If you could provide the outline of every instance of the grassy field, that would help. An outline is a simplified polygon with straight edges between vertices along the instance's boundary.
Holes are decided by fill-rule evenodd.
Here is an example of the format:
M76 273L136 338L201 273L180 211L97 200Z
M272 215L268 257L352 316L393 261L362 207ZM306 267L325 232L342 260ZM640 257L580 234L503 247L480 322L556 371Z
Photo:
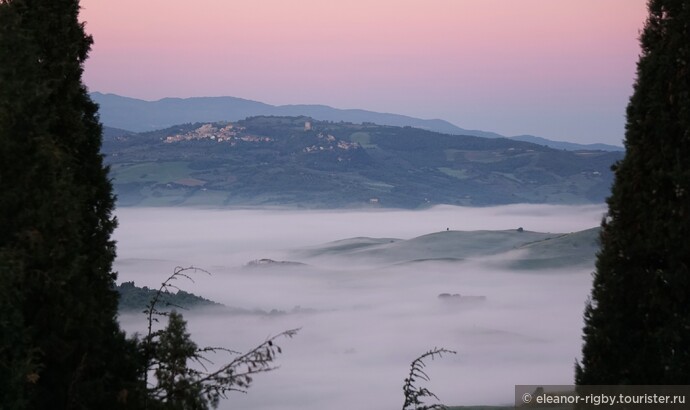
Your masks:
M129 163L114 164L111 168L112 176L116 179L118 183L139 182L153 182L164 183L173 182L180 179L189 178L192 171L188 167L188 162L177 161L171 162L145 162L133 164Z
M453 261L487 257L511 252L510 257L499 259L496 263L503 267L520 271L531 271L551 269L563 269L571 267L593 266L596 252L598 248L597 240L599 232L598 227L583 231L566 234L533 232L516 230L488 231L442 231L409 239L356 237L323 244L295 252L294 257L318 258L344 258L350 260L358 259L385 264L406 264L424 261Z

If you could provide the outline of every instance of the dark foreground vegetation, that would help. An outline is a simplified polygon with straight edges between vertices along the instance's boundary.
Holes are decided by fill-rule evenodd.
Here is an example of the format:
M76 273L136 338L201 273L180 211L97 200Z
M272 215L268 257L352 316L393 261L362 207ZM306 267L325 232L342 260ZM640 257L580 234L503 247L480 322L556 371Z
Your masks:
M606 384L673 385L690 385L690 295L690 160L690 41L690 0L650 0L649 17L640 38L642 49L634 91L628 106L625 143L627 155L614 167L615 181L608 203L609 209L601 230L601 250L598 255L591 299L585 312L583 359L576 369L577 384L590 385Z
M200 348L190 339L183 317L175 311L157 309L173 278L186 275L184 270L176 270L148 303L148 329L142 338L127 338L117 322L118 296L112 264L115 257L115 244L111 236L118 222L112 214L115 200L101 150L102 129L94 105L81 81L83 66L92 42L78 20L79 2L75 0L0 0L0 179L2 186L0 206L0 409L202 409L212 407L230 391L242 391L251 385L253 375L273 369L273 362L280 349L274 336L244 354L223 348ZM205 364L204 355L215 352L230 354L227 364L211 370L198 370L192 363ZM296 331L286 331L275 337L292 337ZM167 319L167 325L153 326L161 318Z
M160 311L155 295L148 308L149 329L141 339L126 338L117 321L118 298L112 266L116 248L111 236L117 224L112 214L115 198L101 151L101 131L96 108L80 79L92 41L78 21L78 0L0 0L0 309L0 409L202 409L215 406L229 391L246 390L255 374L271 370L280 348L272 337L244 354L225 349L199 348L188 335L184 319L177 311ZM649 0L649 17L641 38L642 50L635 89L627 110L626 157L617 164L608 214L602 225L601 243L591 300L585 313L583 357L575 372L578 384L690 384L690 233L690 25L690 0ZM344 134L326 124L321 130L304 130L309 139L336 143L332 151L306 144L293 157L300 166L256 172L263 179L294 173L306 183L344 193L358 201L363 199L396 200L408 206L447 201L442 190L429 190L451 180L464 186L470 198L492 198L507 202L501 187L538 178L522 162L537 159L565 164L556 156L540 158L529 144L521 151L480 152L445 145L446 136L433 143L405 128L391 131L396 135L364 129ZM417 359L405 384L405 406L411 409L435 408L414 401L434 394L412 383L421 379ZM205 352L229 353L228 362L219 368L200 372L189 364L203 362ZM407 170L405 186L394 172L376 174L376 156ZM269 149L250 151L257 171L283 151ZM245 124L257 136L267 136L276 119L259 118ZM206 165L197 158L182 166L212 174L221 159L210 156ZM504 167L491 178L476 180L472 171L488 165ZM251 195L251 179L235 170L241 192ZM188 186L221 182L185 176L179 185ZM357 184L329 177L341 167ZM363 197L349 187L370 183L371 187ZM270 193L285 198L300 192L282 191ZM158 317L168 319L163 328L154 326ZM443 153L446 166L439 167L438 155ZM504 172L517 166L524 174ZM290 330L277 335L291 337L296 331ZM167 280L156 295L166 291ZM176 270L174 277L187 274ZM570 168L561 171L568 178Z

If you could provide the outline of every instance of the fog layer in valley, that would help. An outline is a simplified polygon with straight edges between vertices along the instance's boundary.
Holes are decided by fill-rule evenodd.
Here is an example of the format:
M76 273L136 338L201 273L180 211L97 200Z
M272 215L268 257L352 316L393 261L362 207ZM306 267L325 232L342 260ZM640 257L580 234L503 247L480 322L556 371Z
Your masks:
M458 352L427 363L431 382L426 385L447 404L512 404L514 384L572 384L574 361L580 354L583 307L591 286L591 264L534 270L510 269L511 261L525 254L520 250L487 255L462 254L462 258L445 258L433 249L446 239L453 241L456 235L441 236L448 231L502 230L534 232L568 233L597 227L605 210L602 206L515 205L489 208L436 207L425 211L372 210L358 211L222 210L155 208L119 208L117 281L135 281L138 286L158 287L176 266L199 266L213 275L194 274L195 283L177 282L185 290L232 307L258 312L235 315L220 311L184 311L193 339L200 345L223 346L244 352L285 329L302 328L296 338L277 341L284 351L278 358L279 370L258 376L247 394L234 393L219 408L270 409L400 409L403 400L402 385L412 359L434 347L444 347ZM346 244L367 245L368 238L387 238L368 250L365 258L350 249L332 251L331 241L359 238ZM146 329L143 314L123 314L120 321L129 333ZM247 267L249 261L263 259L300 262L306 265L267 264ZM415 240L393 249L397 241L434 233L434 241ZM486 298L438 297L443 293ZM453 252L453 242L443 244ZM415 255L405 261L405 251Z

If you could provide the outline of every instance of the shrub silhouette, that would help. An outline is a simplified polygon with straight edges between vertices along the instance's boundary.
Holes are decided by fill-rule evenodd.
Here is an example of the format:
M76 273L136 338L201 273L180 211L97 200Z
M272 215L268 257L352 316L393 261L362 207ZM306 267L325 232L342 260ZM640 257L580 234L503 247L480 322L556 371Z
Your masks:
M418 357L411 363L409 375L405 380L403 388L405 399L402 410L423 410L444 409L448 408L444 405L440 404L426 405L421 400L425 398L432 398L439 400L437 396L428 389L423 387L418 387L415 383L420 380L428 382L430 378L424 370L426 366L424 359L429 358L433 359L438 356L440 358L444 354L456 354L456 352L443 348L435 348L430 350Z
M179 279L187 279L193 281L189 273L196 272L209 272L195 267L176 267L172 275L163 282L144 312L147 316L148 326L147 334L139 343L145 365L141 375L146 385L146 400L143 407L153 409L198 409L203 410L217 407L220 400L227 398L227 394L232 391L246 393L252 383L254 375L277 369L273 364L275 357L283 351L275 342L279 338L286 337L291 338L298 333L298 329L288 330L268 339L244 354L224 347L198 347L187 331L186 322L177 310L165 310L157 308L163 295L173 289L180 289L172 283ZM206 356L217 353L226 353L234 358L212 371L207 367L213 364ZM168 318L168 325L163 329L154 331L154 324L163 316ZM166 305L181 309L185 309L165 300ZM150 373L154 376L153 381L149 378Z

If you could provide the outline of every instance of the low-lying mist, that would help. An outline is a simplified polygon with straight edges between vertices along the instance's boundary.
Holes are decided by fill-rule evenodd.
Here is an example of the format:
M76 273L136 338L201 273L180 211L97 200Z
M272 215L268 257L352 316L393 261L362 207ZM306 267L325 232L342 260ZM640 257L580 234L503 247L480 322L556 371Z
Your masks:
M119 208L117 281L135 281L138 286L158 287L177 266L196 266L212 272L194 274L194 283L177 282L185 290L232 307L258 312L234 315L220 310L183 312L194 340L200 345L222 346L243 352L285 329L302 328L296 338L277 341L284 351L277 359L278 370L257 376L248 394L234 393L219 408L268 409L399 409L403 401L402 386L412 360L434 346L455 350L458 354L427 362L431 382L426 385L447 405L511 404L514 384L572 384L574 360L580 355L583 306L591 287L591 266L536 270L512 270L500 262L516 257L516 252L458 260L432 260L404 263L384 259L362 263L351 253L310 256L303 249L315 249L327 242L356 237L409 239L438 231L515 230L568 233L598 226L605 209L601 206L514 205L489 208L438 207L422 211L377 210L365 211L216 210L164 208ZM144 315L127 313L119 317L129 334L145 330ZM301 262L307 265L272 264L245 266L249 261L261 259ZM485 298L462 298L453 294Z

